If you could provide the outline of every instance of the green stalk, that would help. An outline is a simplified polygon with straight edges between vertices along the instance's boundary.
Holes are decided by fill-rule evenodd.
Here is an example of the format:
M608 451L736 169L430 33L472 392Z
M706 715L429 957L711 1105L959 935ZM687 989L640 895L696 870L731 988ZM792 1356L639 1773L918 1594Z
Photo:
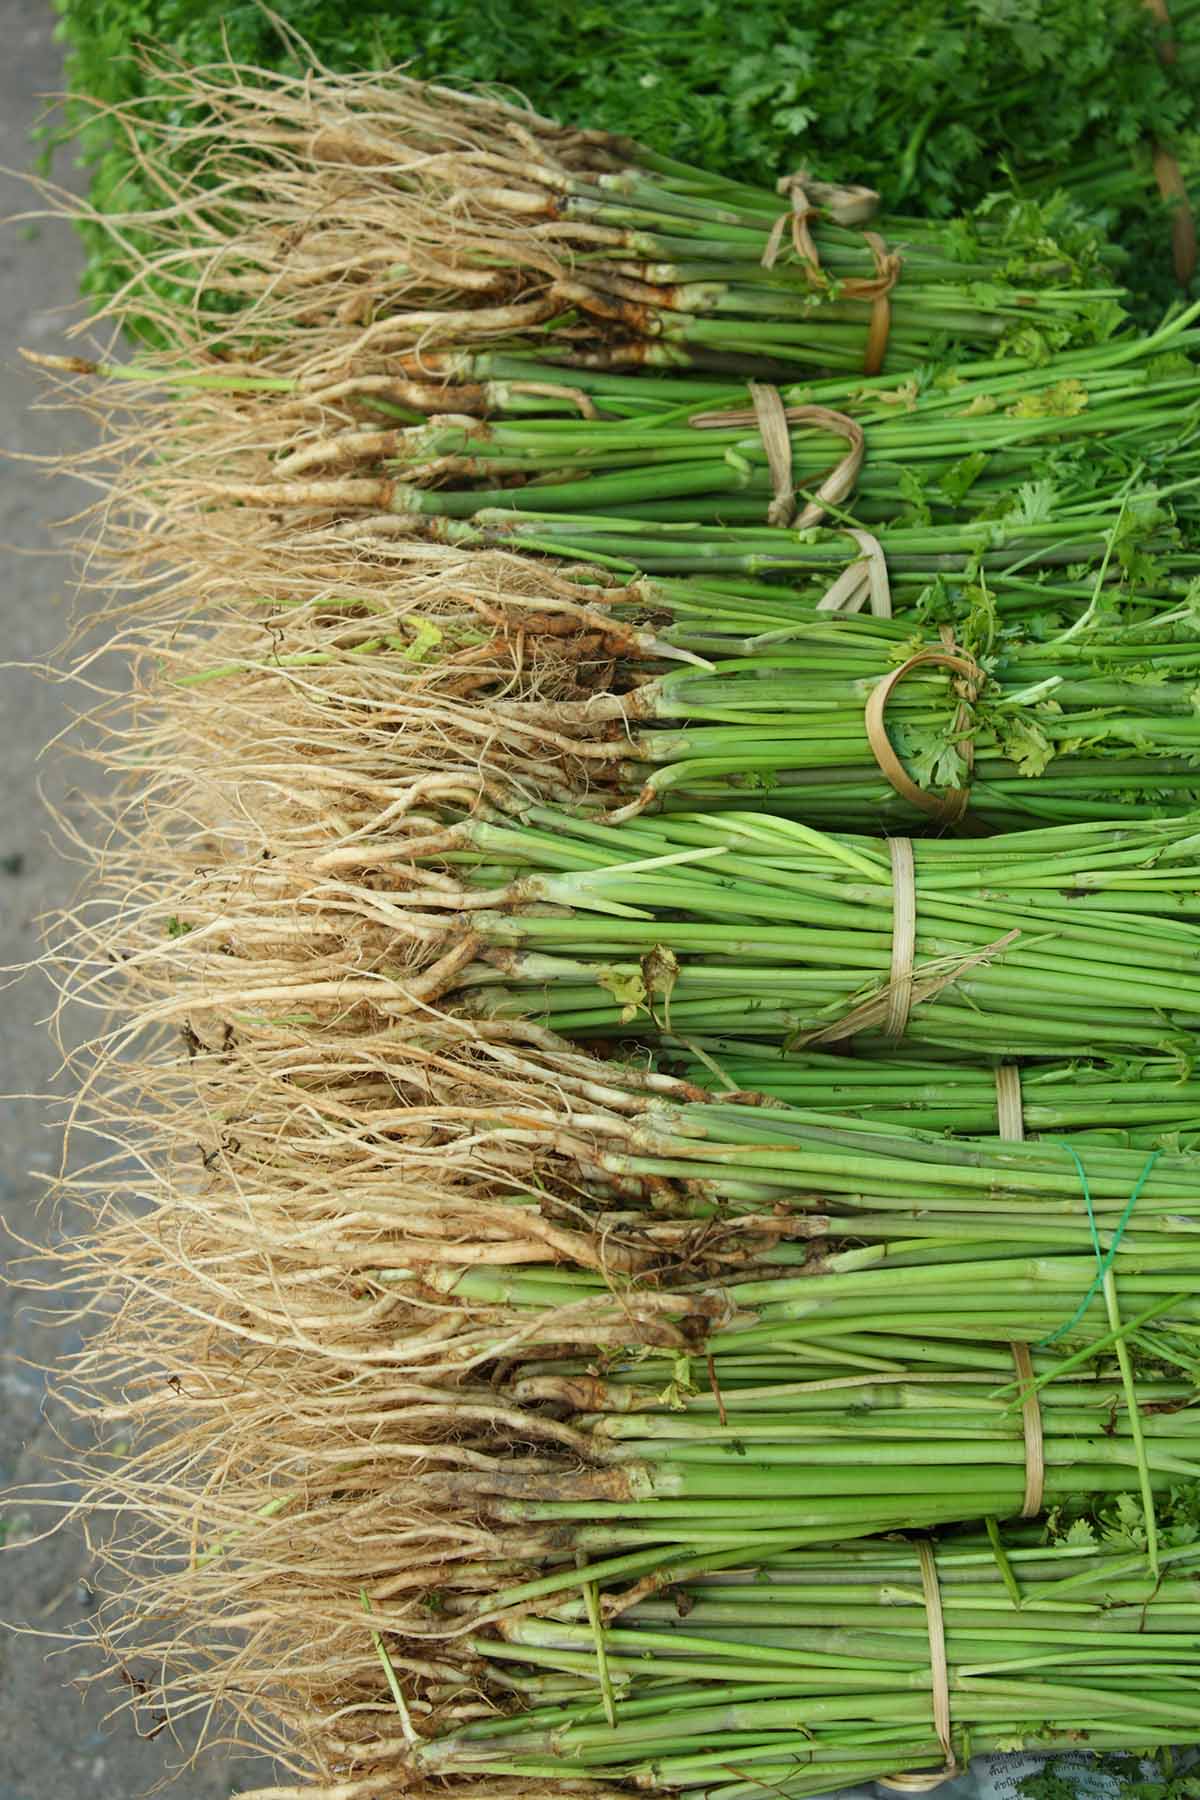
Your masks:
M531 1707L522 1715L479 1720L421 1747L420 1766L430 1774L588 1774L729 1795L731 1774L801 1796L874 1769L877 1774L938 1761L929 1730L930 1651L923 1592L913 1547L869 1541L768 1557L732 1575L700 1575L671 1601L648 1596L627 1607L604 1633L611 1666L622 1676L614 1725L587 1696ZM1189 1698L1195 1667L1194 1547L1170 1549L1162 1578L1093 1542L1026 1549L994 1532L982 1552L968 1540L941 1544L935 1563L946 1625L951 1717L957 1754L1004 1742L1054 1743L1075 1733L1137 1749L1164 1732L1190 1742L1200 1737ZM524 1616L471 1641L477 1656L496 1667L583 1671L591 1664L590 1627L572 1624L579 1602L539 1618ZM1115 1625L1111 1602L1120 1593L1128 1626Z
M675 815L605 827L534 808L527 827L500 828L476 821L458 827L455 857L480 858L478 911L469 886L456 904L496 955L465 973L458 1002L485 1016L537 1015L560 1030L595 1035L661 1037L721 1035L734 1021L743 1039L795 1045L859 1033L878 1045L891 960L891 873L880 846L866 839L824 834L782 818L749 814ZM993 840L916 840L916 995L906 1034L910 1044L1003 1057L1113 1048L1142 1055L1174 1055L1180 1034L1200 1024L1200 904L1196 903L1198 817L1036 830ZM709 860L651 868L646 860L690 850L710 852ZM674 957L667 976L641 960L652 953ZM1096 991L1106 992L1105 1012L1096 1016Z

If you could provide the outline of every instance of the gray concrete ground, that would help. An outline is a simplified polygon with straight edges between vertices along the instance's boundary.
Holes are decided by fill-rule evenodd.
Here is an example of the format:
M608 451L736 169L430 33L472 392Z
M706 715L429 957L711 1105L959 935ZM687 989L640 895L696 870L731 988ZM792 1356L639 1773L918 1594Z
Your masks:
M186 1761L186 1749L164 1732L149 1742L139 1739L127 1714L105 1723L116 1694L93 1685L81 1692L76 1679L98 1666L85 1653L53 1654L87 1614L90 1599L88 1554L80 1531L72 1527L37 1545L22 1544L40 1525L32 1509L0 1512L0 1800L134 1800ZM74 497L29 463L0 462L0 546L5 561L0 600L0 736L0 968L24 962L37 951L40 914L69 902L80 875L52 843L39 788L63 805L74 807L64 760L38 753L66 724L72 694L10 665L50 657L63 635L70 607L67 566L44 553L54 542L50 521L70 511ZM18 360L17 347L58 348L82 261L74 235L66 225L48 225L31 235L0 227L0 447L34 455L54 454L80 438L81 423L58 412L29 413L37 382ZM53 993L47 982L32 976L0 991L0 1214L18 1235L44 1245L55 1233L54 1221L36 1206L42 1178L57 1166L58 1145L47 1105L3 1096L48 1093L55 1085L55 1055L43 1022ZM11 1244L0 1238L0 1265L9 1281L0 1287L0 1488L39 1480L63 1422L37 1369L79 1344L79 1330L40 1319L47 1303L31 1288L36 1269L19 1265ZM28 134L44 96L62 85L50 0L0 0L0 165L20 171L32 162ZM178 1800L221 1800L270 1779L270 1766L230 1761L215 1753L181 1775L172 1791ZM18 181L0 177L0 217L28 205L30 196ZM54 172L67 185L81 180L66 154ZM32 1627L38 1637L4 1629L15 1624Z

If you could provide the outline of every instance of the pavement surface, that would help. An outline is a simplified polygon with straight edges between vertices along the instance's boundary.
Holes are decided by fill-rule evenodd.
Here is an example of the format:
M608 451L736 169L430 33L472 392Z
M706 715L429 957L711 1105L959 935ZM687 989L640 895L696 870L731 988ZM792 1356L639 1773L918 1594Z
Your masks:
M183 1768L170 1791L176 1800L221 1800L271 1780L271 1765L209 1753L187 1769L189 1746L166 1731L143 1741L126 1713L107 1721L120 1687L80 1682L99 1665L85 1650L64 1653L63 1639L85 1621L92 1601L89 1558L82 1532L73 1526L34 1544L47 1519L21 1502L0 1512L0 1800L134 1800ZM72 609L69 565L54 553L53 521L73 511L81 492L51 480L34 462L0 460L0 544L6 569L0 587L0 969L28 962L38 951L41 915L69 904L82 874L52 842L46 797L83 824L87 808L63 756L41 750L64 728L79 696L13 665L45 662L61 644ZM70 227L55 223L30 230L0 225L0 448L24 456L52 456L83 440L84 424L62 412L29 412L38 383L18 357L18 346L59 350L75 299L82 254ZM36 973L0 990L0 1219L25 1241L44 1247L69 1227L37 1203L60 1152L53 1111L45 1100L16 1098L64 1091L45 1023L54 992ZM32 1287L39 1267L0 1237L0 1491L41 1480L68 1424L38 1371L80 1345L79 1326L47 1315L48 1301ZM22 171L31 165L30 127L63 78L50 0L0 0L0 168ZM29 205L30 193L17 179L0 175L0 219ZM83 177L60 152L55 178L77 188Z

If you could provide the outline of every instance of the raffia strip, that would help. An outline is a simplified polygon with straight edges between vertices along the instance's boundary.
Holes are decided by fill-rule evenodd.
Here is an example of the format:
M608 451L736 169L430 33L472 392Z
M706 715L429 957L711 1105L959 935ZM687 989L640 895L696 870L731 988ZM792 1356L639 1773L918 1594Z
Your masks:
M1176 157L1161 144L1156 144L1153 153L1153 171L1160 194L1165 201L1172 202L1172 252L1175 275L1181 285L1187 286L1195 275L1198 259L1197 228L1183 175Z
M1019 1070L1015 1064L1002 1064L995 1069L995 1079L999 1135L1006 1140L1024 1141L1025 1133Z
M944 1757L944 1766L941 1770L894 1775L883 1779L880 1784L898 1792L921 1793L931 1791L958 1772L958 1765L952 1744L948 1662L946 1652L944 1621L934 1551L931 1542L923 1541L917 1545L919 1558L929 1640L933 1718L935 1729Z
M877 764L895 791L913 806L947 824L958 823L968 810L970 787L949 789L940 797L918 786L909 776L891 742L886 726L886 711L890 698L901 681L920 667L947 667L963 677L956 726L968 771L973 763L973 741L969 733L970 709L986 676L975 660L954 646L952 636L944 650L920 650L879 682L868 697L864 713L867 738Z
M1176 157L1160 142L1156 142L1153 151L1153 171L1160 194L1165 201L1175 203L1172 210L1172 251L1176 278L1184 286L1189 284L1197 269L1198 253L1196 224L1183 175ZM1171 22L1167 0L1143 0L1143 4L1160 25L1170 28ZM1177 44L1172 36L1160 42L1158 49L1159 60L1165 66L1174 65L1177 59Z
M931 1660L931 1677L935 1728L944 1754L947 1774L953 1772L957 1766L951 1740L951 1725L948 1670L940 1590L933 1547L928 1541L918 1545L927 1618Z
M893 886L893 905L890 983L888 988L885 1033L888 1038L898 1040L905 1035L913 1001L917 911L914 855L912 841L906 837L895 837L888 840Z
M879 540L867 531L857 528L845 527L847 534L856 540L864 552L864 556L851 563L817 604L816 611L858 613L869 598L871 614L875 617L890 619L893 615L889 573L885 554Z
M830 505L839 505L854 489L865 453L865 437L860 425L846 414L816 405L785 407L777 389L763 383L749 383L753 407L698 414L689 421L694 429L715 429L748 425L757 426L763 439L774 488L767 519L771 525L807 527L822 522ZM791 424L805 424L823 428L845 439L851 448L822 483L814 499L808 502L797 519L795 515L795 497L790 430Z
M1022 1421L1025 1445L1025 1486L1021 1516L1031 1520L1041 1512L1044 1493L1045 1471L1043 1423L1029 1348L1026 1343L1013 1341L1010 1346L1022 1392ZM999 1131L1001 1137L1010 1141L1023 1141L1025 1136L1019 1072L1016 1064L998 1066L995 1074Z
M1022 1414L1026 1460L1026 1477L1021 1518L1034 1519L1041 1511L1044 1495L1045 1471L1043 1423L1029 1348L1025 1343L1012 1342L1010 1346L1022 1390L1023 1409Z
M796 512L791 444L787 413L778 389L770 384L751 382L749 386L756 421L765 449L774 490L767 514L768 525L786 527L792 523Z
M869 377L881 371L885 360L890 334L891 317L890 294L898 278L901 266L899 257L889 251L882 237L875 233L867 232L863 236L874 253L880 284L884 283L872 297L872 310L863 362L863 373Z
M967 954L948 956L932 960L915 973L911 1001L913 1007L934 998L946 988L1013 945L1021 935L1019 929L1014 928L981 949ZM884 1025L890 1010L890 983L831 1024L795 1036L791 1043L797 1048L839 1041Z
M830 287L830 280L822 268L809 222L824 213L843 225L861 224L874 215L880 197L872 190L860 187L842 188L812 181L803 169L780 179L776 190L790 198L790 210L777 218L769 234L760 261L768 269L775 266L785 233L790 224L793 250L813 287ZM870 376L882 369L890 333L890 295L901 273L901 260L878 233L864 230L863 237L875 260L875 277L844 279L837 284L838 297L871 302L872 310L862 371Z
M819 269L819 259L808 229L808 220L822 212L838 224L849 227L866 225L878 211L881 197L877 191L865 186L832 184L811 179L806 170L800 169L777 180L776 191L789 199L790 208L776 219L761 257L762 266L769 269L775 265L785 231L791 225L793 245L798 257Z

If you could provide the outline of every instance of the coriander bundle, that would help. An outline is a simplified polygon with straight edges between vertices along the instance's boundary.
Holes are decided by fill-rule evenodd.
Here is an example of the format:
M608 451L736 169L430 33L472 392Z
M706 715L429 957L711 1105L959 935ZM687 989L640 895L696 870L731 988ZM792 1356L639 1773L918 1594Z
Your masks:
M751 1800L765 1787L798 1799L915 1767L951 1772L981 1750L1077 1746L1153 1752L1165 1738L1184 1743L1200 1738L1190 1698L1195 1672L1197 1556L1183 1524L1157 1584L1137 1553L1123 1548L1115 1514L1110 1541L1097 1544L1083 1521L1074 1541L1044 1546L996 1537L994 1545L953 1537L939 1544L867 1542L750 1559L738 1572L705 1574L665 1595L638 1601L609 1624L589 1623L583 1601L561 1603L548 1617L518 1618L471 1640L507 1704L500 1715L466 1722L419 1746L413 1759L421 1773L447 1778L555 1776L559 1780L615 1780L732 1800Z
M1195 306L1152 334L1066 353L1048 370L1036 363L997 360L866 382L842 377L766 389L659 380L637 402L628 379L547 380L554 370L533 364L527 380L467 386L460 414L453 381L434 395L442 410L428 419L404 406L406 381L389 365L320 386L211 361L176 369L167 358L129 367L77 364L105 376L113 396L165 384L173 426L156 480L190 499L219 498L252 505L486 522L496 509L544 517L690 525L813 524L824 517L933 527L1039 522L1052 495L1063 527L1133 498L1171 458L1171 491L1186 508L1196 481ZM530 394L549 414L529 417Z
M907 827L962 821L1010 828L1031 822L1154 817L1192 805L1197 793L1198 736L1192 699L1200 652L1186 616L1165 614L1138 630L1101 623L1042 642L1002 622L983 584L957 628L925 635L910 622L829 612L828 604L890 598L890 583L873 544L862 557L848 541L839 579L801 591L728 592L706 583L639 581L609 587L570 579L579 572L430 548L422 561L397 543L390 566L420 573L424 602L417 617L403 614L381 594L387 562L312 533L294 547L309 558L313 579L344 571L345 596L330 585L322 605L273 610L271 656L261 655L264 601L250 602L235 656L232 631L219 660L205 662L203 641L174 634L162 650L178 681L229 713L243 692L317 719L340 695L347 729L359 740L368 691L405 728L402 748L389 741L377 778L426 780L452 756L454 739L474 732L496 777L562 802L618 819L647 811L753 806L812 822ZM242 746L235 768L243 778L266 746ZM220 723L207 725L214 779L220 766ZM474 709L456 704L464 681L470 682Z
M665 596L652 618L662 641L718 660L700 671L685 662L647 679L636 662L616 672L630 691L544 708L545 723L559 736L577 735L592 778L591 805L606 804L614 821L644 810L756 805L818 824L874 828L972 819L996 828L1037 821L1139 818L1188 808L1196 798L1200 747L1193 696L1200 651L1188 637L1136 636L1132 628L1043 643L997 638L976 655L949 636L922 639L899 621L810 617L739 639L740 604L715 597L707 624L695 623L697 595L683 624L667 624L673 603Z
M457 1002L487 1017L534 1016L576 1037L722 1033L809 1046L864 1032L974 1053L1041 1056L1110 1048L1168 1052L1200 1022L1200 980L1195 976L1197 817L1117 825L1071 826L982 840L919 839L911 844L913 878L896 866L897 846L822 832L767 814L670 815L607 827L536 807L522 827L467 821L424 839L415 820L410 854L460 866L468 879L458 892L414 881L407 904L458 915L484 948L456 985Z
M1084 1058L1028 1064L993 1063L888 1047L874 1054L844 1054L774 1050L732 1038L691 1038L662 1046L662 1065L716 1091L758 1094L804 1109L868 1119L877 1125L911 1125L927 1131L977 1136L1012 1134L1001 1129L1009 1093L1018 1135L1085 1134L1129 1145L1183 1144L1192 1149L1200 1140L1200 1084L1186 1060L1163 1056L1120 1059Z
M665 159L628 139L560 125L502 101L419 83L394 72L348 77L310 71L297 78L242 68L175 69L156 70L173 97L169 115L152 125L136 105L129 109L149 178L177 186L179 166L203 164L179 207L116 215L110 227L145 246L136 275L111 305L176 341L186 309L227 349L268 355L270 369L337 365L363 344L401 349L524 337L541 344L551 323L569 351L627 366L809 364L843 368L920 366L947 340L1045 357L1049 350L1103 339L1122 318L1122 294L1089 245L1078 266L1029 212L952 222L876 217L878 195L793 175L780 195Z

